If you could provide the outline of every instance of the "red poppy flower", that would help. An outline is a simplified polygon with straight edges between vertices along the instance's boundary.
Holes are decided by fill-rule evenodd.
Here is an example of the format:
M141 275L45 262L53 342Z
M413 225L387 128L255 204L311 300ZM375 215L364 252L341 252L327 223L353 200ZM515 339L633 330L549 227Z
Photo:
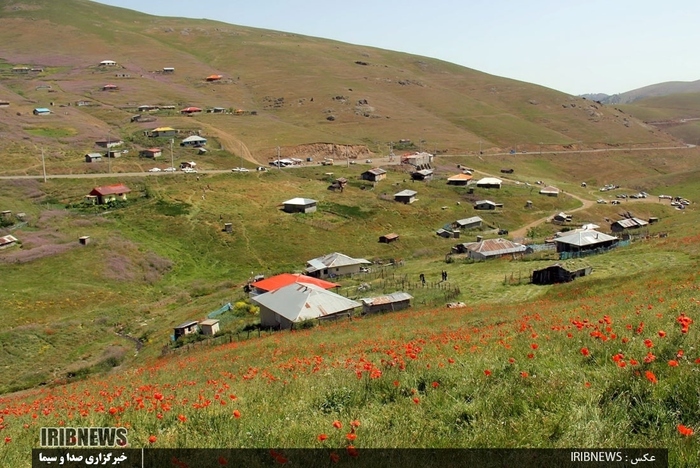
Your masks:
M433 381L435 382L432 382L431 386L434 388L438 388L439 387L439 383L437 381Z
M9 444L12 440L12 438L10 437L5 437L4 442L6 443L4 444Z
M537 343L533 343L530 345L531 349L536 350L537 350L539 346Z
M521 377L523 378L527 378L529 376L528 372L523 371L521 372L520 373Z
M418 397L414 397L413 400L413 401L415 404L419 404L420 403L420 399Z
M588 348L584 347L580 349L580 351L582 355L586 357L590 355L590 352Z
M221 457L218 457L218 464L221 466L225 466L229 463L228 462L223 456L219 456Z
M327 440L328 436L324 433L318 435L317 439L322 442L326 440Z
M352 441L356 439L357 435L354 433L350 433L346 434L346 439L350 441Z
M181 422L183 422L187 421L187 417L184 415L179 413L178 418Z
M651 339L645 339L644 341L644 345L648 348L652 348L653 347L653 343Z
M673 367L677 367L679 365L677 360L669 360L668 363L669 366Z
M349 424L353 427L359 427L361 424L359 420L354 420Z
M662 338L666 336L666 332L662 330L659 330L658 332L658 336Z
M483 371L485 372L484 373L486 376L490 376L492 374L491 370L487 369Z
M154 444L157 440L157 437L155 435L151 435L148 439L148 441L150 444Z
M338 429L342 428L342 423L338 420L336 420L332 423L333 427L334 427Z
M645 376L651 383L655 384L658 382L657 378L654 373L648 370L645 372Z
M687 427L680 423L677 427L678 432L682 435L685 436L691 436L694 434L694 430L691 428Z
M233 414L233 415L236 419L240 418L241 414L239 410L234 410L232 414Z

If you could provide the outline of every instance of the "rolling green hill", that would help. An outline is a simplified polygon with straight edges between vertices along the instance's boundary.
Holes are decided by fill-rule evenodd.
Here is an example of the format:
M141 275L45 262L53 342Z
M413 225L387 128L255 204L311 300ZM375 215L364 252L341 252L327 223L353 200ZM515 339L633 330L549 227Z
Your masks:
M2 148L12 154L1 169L20 172L35 162L38 147L46 147L71 171L86 171L80 157L93 148L94 140L121 136L134 150L155 142L137 138L145 130L168 125L185 131L198 130L213 138L229 154L242 154L250 160L267 161L280 145L283 156L305 155L309 149L302 145L317 143L342 144L386 154L390 143L409 138L417 146L438 152L459 153L479 150L532 150L544 146L553 150L567 146L604 147L669 144L671 138L611 109L543 87L494 76L433 59L292 34L236 26L212 21L156 17L83 0L54 1L37 0L24 2L4 1L0 18L0 40L4 44L0 76L0 100L10 101L10 107L0 108ZM178 111L187 106L244 110L243 115L204 114L183 118ZM153 114L154 122L140 123L129 122L138 105L176 106ZM52 116L32 116L33 107L52 107ZM42 72L13 73L12 69L21 66L41 68ZM60 136L55 138L37 136L37 127ZM116 67L99 67L102 60L115 60ZM117 84L118 91L101 91L104 84ZM220 74L223 79L207 83L206 76ZM172 74L162 73L164 67L175 67ZM88 106L75 106L78 101L90 101Z

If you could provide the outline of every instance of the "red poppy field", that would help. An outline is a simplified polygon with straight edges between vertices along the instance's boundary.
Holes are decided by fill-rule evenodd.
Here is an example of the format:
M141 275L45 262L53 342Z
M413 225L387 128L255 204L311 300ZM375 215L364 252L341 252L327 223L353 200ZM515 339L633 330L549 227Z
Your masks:
M38 446L41 426L123 426L129 429L129 447L224 447L267 448L323 447L361 452L363 448L402 447L616 447L669 448L671 466L698 466L697 431L700 427L700 353L698 342L700 292L695 275L662 280L649 275L643 278L621 279L602 288L573 283L552 289L546 299L510 306L485 305L471 308L414 310L346 321L300 331L275 333L250 340L153 360L143 366L75 383L0 397L0 466L29 466L31 448Z

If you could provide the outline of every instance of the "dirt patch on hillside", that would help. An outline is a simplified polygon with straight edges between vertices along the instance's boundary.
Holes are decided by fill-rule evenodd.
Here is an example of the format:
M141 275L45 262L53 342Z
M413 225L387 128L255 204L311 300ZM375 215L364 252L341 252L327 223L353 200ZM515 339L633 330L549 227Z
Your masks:
M150 284L154 284L173 267L173 263L169 259L162 257L151 251L144 253L139 251L138 246L134 243L128 240L111 238L109 242L112 249L105 260L105 268L102 275L109 280L120 281L142 281Z
M330 143L314 143L294 146L280 147L280 158L296 158L304 160L309 157L315 160L320 160L327 158L343 160L348 159L360 159L372 157L374 153L367 147L363 145L345 145ZM269 161L277 160L276 149L266 151L267 154L275 154L268 157Z

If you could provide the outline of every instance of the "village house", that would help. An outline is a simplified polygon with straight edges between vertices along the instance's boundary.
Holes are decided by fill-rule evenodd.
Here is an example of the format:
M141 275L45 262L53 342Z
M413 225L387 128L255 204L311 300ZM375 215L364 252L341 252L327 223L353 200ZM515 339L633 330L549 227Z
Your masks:
M386 170L379 168L373 168L366 171L361 174L361 179L373 182L377 182L386 179L387 174Z
M104 84L102 88L103 91L115 91L119 89L120 88L116 85L112 84Z
M99 204L103 204L119 200L125 201L127 198L126 194L132 191L122 183L105 186L96 187L86 196L86 201Z
M222 75L214 74L212 74L205 78L205 80L209 82L218 81L222 79L223 77Z
M437 235L444 238L459 238L461 234L461 233L459 229L454 229L449 226L444 227L446 228L441 228L436 231L436 235Z
M481 179L476 182L477 187L482 188L494 188L499 189L501 188L502 180L497 178L491 177L486 177Z
M611 232L621 232L626 230L635 229L639 229L648 226L649 223L646 221L635 217L623 219L613 222L610 226Z
M27 74L30 72L30 68L25 66L14 66L11 71L16 74Z
M284 273L268 278L264 278L247 285L248 292L251 297L279 289L294 283L301 283L312 284L327 290L340 287L340 284L334 283L317 278L301 274Z
M184 336L197 333L198 331L198 321L187 321L173 328L174 332L172 338L174 342L181 337Z
M410 302L414 297L405 292L393 292L395 293L376 297L359 299L363 306L362 314L367 314L391 311L396 311L405 309L411 306Z
M539 194L540 194L548 196L557 197L561 191L557 188L552 186L546 186L539 190Z
M471 217L457 220L451 224L453 229L468 230L478 229L482 227L483 223L483 219L478 216L473 216L475 217Z
M10 101L0 100L0 107L9 107L10 105Z
M100 140L95 142L95 146L106 148L110 148L122 145L123 141L119 139L113 139L115 140L109 139L111 140Z
M472 179L472 175L467 174L463 173L452 176L447 179L447 184L450 185L464 186L468 184Z
M33 110L33 114L36 115L49 115L52 113L50 109L46 108L36 108Z
M318 278L326 278L360 273L361 269L365 268L365 265L371 265L371 261L361 258L356 259L340 253L336 252L313 259L306 262L306 267L305 272L310 276Z
M553 216L552 221L557 224L562 224L571 222L573 217L569 214L563 213L565 212L561 212Z
M185 147L189 146L192 147L196 147L205 146L207 142L207 139L197 135L193 135L186 138L181 141L180 146Z
M220 332L220 321L217 319L206 319L201 321L198 325L200 330L203 335L213 336Z
M503 207L503 203L496 203L492 201L488 200L479 200L474 203L474 209L479 210L496 210L494 209L499 208Z
M554 238L557 252L579 252L593 250L600 248L609 248L615 246L618 242L618 238L593 230L578 230L572 232L564 233L559 237Z
M347 298L310 283L297 282L252 298L252 300L260 306L260 320L261 326L282 329L291 329L295 323L313 319L324 320L350 316L356 308L362 305L358 302Z
M4 236L0 236L0 249L4 249L14 245L18 243L18 239L11 235L6 235Z
M590 275L593 267L586 267L571 271L559 264L555 264L541 269L533 271L531 279L532 283L538 285L543 285L563 283L573 281L575 278Z
M179 131L171 127L158 127L147 132L148 137L173 137L177 135L178 132Z
M154 159L159 157L162 156L162 149L160 148L147 148L149 149L144 149L139 152L139 156L141 157L150 158Z
M124 152L125 151L119 150L109 149L105 152L104 156L108 158L120 158Z
M99 66L104 67L110 67L117 66L117 64L115 61L111 60L104 60L99 63Z
M162 73L166 74L170 73L174 73L175 72L175 68L173 67L163 67L162 69Z
M398 193L394 194L394 201L406 204L410 204L418 200L416 199L417 192L415 191L406 189Z
M186 169L194 169L197 165L198 164L194 161L185 161L180 163L179 167L181 170Z
M85 155L85 162L89 163L102 161L102 157L103 157L101 153L89 153Z
M527 246L502 238L480 240L476 242L463 243L453 247L453 251L460 253L466 253L468 257L477 260L484 260L492 258L497 258L507 256L521 256L528 251Z
M180 111L181 114L185 114L189 115L199 113L203 112L202 111L202 109L197 107L188 107L181 110Z
M288 213L314 213L317 209L317 201L312 199L298 197L283 202L284 207L283 210Z
M418 152L416 153L402 156L401 160L401 164L406 164L414 166L417 170L426 169L430 169L433 161L433 155L429 153L425 152Z
M140 112L147 112L160 110L158 106L148 105L141 105L136 109Z

